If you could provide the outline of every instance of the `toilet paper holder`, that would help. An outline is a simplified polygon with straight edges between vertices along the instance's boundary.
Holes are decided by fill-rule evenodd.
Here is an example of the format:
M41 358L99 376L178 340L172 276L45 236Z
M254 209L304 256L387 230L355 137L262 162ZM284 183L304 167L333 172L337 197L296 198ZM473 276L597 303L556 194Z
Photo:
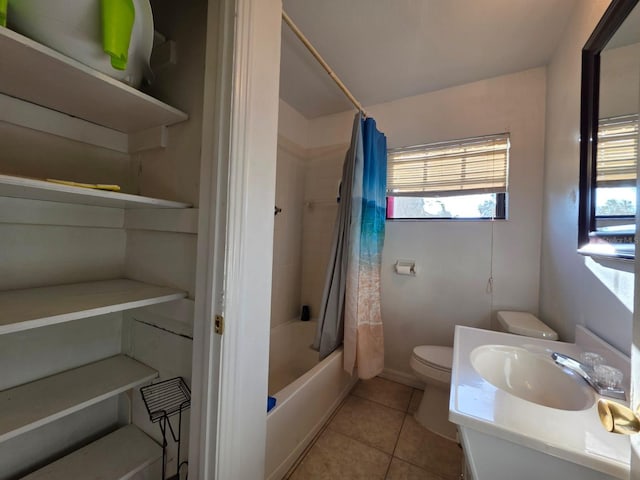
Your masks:
M396 274L401 275L406 275L415 276L417 273L416 265L415 261L409 260L397 260L394 267Z

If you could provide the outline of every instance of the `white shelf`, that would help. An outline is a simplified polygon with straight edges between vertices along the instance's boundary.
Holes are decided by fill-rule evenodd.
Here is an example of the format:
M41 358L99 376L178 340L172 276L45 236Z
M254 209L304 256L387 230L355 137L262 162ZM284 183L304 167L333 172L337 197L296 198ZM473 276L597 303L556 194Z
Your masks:
M156 127L170 125L186 120L189 115L158 100L32 40L4 27L0 28L0 92L60 112L125 133L136 133Z
M91 317L104 314L177 300L187 297L185 292L171 288L152 285L137 281L125 279L97 281L55 286L15 290L0 292L0 335Z
M0 196L37 200L106 207L121 208L190 208L190 204L128 194L64 185L35 179L5 175L0 174Z
M144 384L157 377L157 372L149 367L124 355L119 355L0 392L0 442L2 442L78 411L111 397Z
M128 479L154 462L160 460L162 455L162 448L134 425L128 425L114 432L23 478L23 480L123 480Z

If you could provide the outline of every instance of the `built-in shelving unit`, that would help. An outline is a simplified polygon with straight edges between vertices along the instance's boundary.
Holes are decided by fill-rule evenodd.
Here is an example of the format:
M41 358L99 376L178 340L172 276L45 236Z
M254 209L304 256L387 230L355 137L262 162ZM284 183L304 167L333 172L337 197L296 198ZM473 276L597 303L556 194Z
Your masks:
M66 185L35 179L5 175L0 175L0 196L84 205L121 208L189 208L191 204L135 195Z
M156 127L171 125L188 119L187 114L129 86L9 29L0 27L0 92L13 97L85 120L92 123L125 133L136 133Z
M23 480L122 480L127 479L161 458L162 448L136 427L132 425L128 425L110 434L23 478Z
M97 281L55 286L6 291L0 293L0 335L25 330L136 308L177 300L186 297L186 293L175 289L147 284L142 282L126 279L114 279L116 280Z
M144 384L157 377L157 372L149 367L124 355L118 355L0 392L0 443L83 409L111 397Z
M145 430L146 418L138 415L132 404L138 388L167 373L167 365L191 351L188 339L193 336L193 301L186 299L194 274L199 211L188 203L55 183L46 178L87 182L113 181L136 185L143 191L176 191L175 198L192 198L191 185L197 186L202 126L200 111L194 111L193 120L174 129L168 127L189 120L187 113L5 27L0 27L0 122L8 143L0 174L0 246L9 252L0 263L9 272L20 270L21 275L7 276L0 294L0 340L11 347L19 336L25 358L18 363L12 358L0 366L12 372L0 391L0 475L13 477L31 470L26 480L124 480L153 474L149 466L162 460L162 447L134 424ZM204 55L185 55L179 63L173 49L165 64L155 72L153 90L165 100L180 106L201 106L204 93L192 87L201 83ZM205 26L207 2L201 2L186 14L178 7L154 13L169 21ZM173 31L167 47L204 48L202 27ZM104 278L128 273L136 278L181 286L182 290L125 278L94 281L98 268L105 268ZM147 365L136 360L141 342L161 340L163 347L140 357ZM79 425L91 406L98 414L96 424ZM38 438L25 449L20 435L30 432ZM42 363L62 364L70 369L60 372ZM155 158L162 164L156 172L149 166ZM96 178L66 178L76 172ZM101 438L96 438L124 423L131 423ZM32 471L74 449L78 449L36 471ZM188 367L179 365L180 373L188 378ZM134 309L136 317L116 314ZM22 161L22 145L30 143ZM176 170L184 168L183 174L174 179ZM35 329L71 322L41 331ZM178 452L177 465L186 458ZM24 289L23 285L42 285Z

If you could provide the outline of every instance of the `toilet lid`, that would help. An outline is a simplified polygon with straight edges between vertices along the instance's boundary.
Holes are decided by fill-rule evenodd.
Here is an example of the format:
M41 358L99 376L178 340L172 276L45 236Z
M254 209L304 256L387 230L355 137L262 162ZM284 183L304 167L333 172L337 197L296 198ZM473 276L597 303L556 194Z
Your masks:
M505 332L523 336L554 340L558 340L558 334L532 314L527 312L511 311L498 311L497 318Z
M413 354L416 359L423 363L442 370L452 370L453 352L453 348L445 346L423 345L414 347Z

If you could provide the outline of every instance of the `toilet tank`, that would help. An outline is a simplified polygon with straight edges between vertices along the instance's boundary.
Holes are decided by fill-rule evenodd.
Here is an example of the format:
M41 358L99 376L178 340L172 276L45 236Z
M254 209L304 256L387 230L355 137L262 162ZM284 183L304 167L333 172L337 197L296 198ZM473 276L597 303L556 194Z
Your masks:
M524 336L550 340L558 340L558 334L535 316L528 312L510 311L498 311L497 316L499 330L505 332Z

